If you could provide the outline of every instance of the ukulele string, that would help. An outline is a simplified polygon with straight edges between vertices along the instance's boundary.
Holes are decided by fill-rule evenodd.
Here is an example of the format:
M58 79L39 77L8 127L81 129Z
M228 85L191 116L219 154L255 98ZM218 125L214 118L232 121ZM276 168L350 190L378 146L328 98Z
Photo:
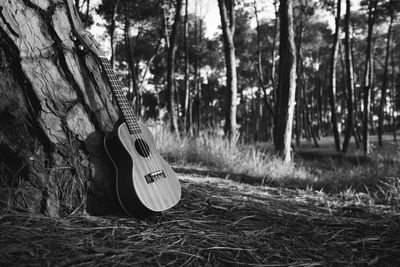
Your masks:
M151 169L152 169L156 172L160 170L164 172L164 168L159 168L159 166L160 162L156 162L155 158L153 157L153 153L150 153L151 151L149 146L145 147L144 143L140 142L139 141L139 145L144 152L146 150L149 154L149 159L145 162L148 162L147 166ZM169 184L167 180L165 183L162 183L161 180L156 178L153 182L152 182L155 187L157 187L158 191L161 192L162 199L164 200L164 203L167 203L168 198L169 199L166 195L165 189L168 190L170 195L173 195ZM140 130L137 134L142 140L146 140L142 131L138 123L136 123ZM137 121L133 112L132 108L129 108L129 114L133 120L137 122ZM165 184L166 182L166 186L162 187L162 184Z
M124 101L127 98L123 94L122 89L117 78L113 72L110 64L107 59L103 59L103 63L105 64L105 68L108 75L113 83L114 82L113 86L117 89L115 93L120 97L120 104L122 112L125 107L125 111L126 117L123 112L124 118L130 133L133 134L132 131L137 133L142 140L137 142L140 148L144 153L149 155L150 159L145 161L146 164L149 169L154 168L155 171L158 171L156 167L156 163L153 158L150 154L150 149L148 146L146 147L143 140L145 139L141 133L142 131L133 113L132 109L128 103ZM131 124L132 120L134 122ZM129 125L131 125L131 130Z
M146 139L142 133L142 131L134 115L132 107L128 103L126 98L122 91L120 84L112 70L112 68L107 58L102 58L101 60L112 85L118 90L114 90L117 100L120 98L117 102L120 106L121 110L125 109L126 117L123 111L124 119L127 127L131 135L135 134L142 140ZM148 154L149 159L144 162L148 169L156 171L160 171L159 170L157 163L150 152L151 152L150 147L146 147L141 141L138 141L138 145L143 152ZM165 195L164 191L160 189L160 183L158 178L153 183L161 194L165 203L167 198L168 199ZM170 182L166 181L166 187L170 195L173 195L173 191L170 186ZM163 166L160 170L164 172ZM167 177L165 173L163 174ZM131 127L128 126L131 125Z

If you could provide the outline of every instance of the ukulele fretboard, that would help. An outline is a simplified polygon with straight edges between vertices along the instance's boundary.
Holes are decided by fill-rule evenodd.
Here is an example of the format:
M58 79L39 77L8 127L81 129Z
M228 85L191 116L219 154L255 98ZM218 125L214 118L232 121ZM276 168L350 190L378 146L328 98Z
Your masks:
M103 57L100 57L102 65L107 75L107 77L111 85L111 88L116 99L118 107L120 109L127 126L131 134L140 134L141 130L132 108L122 89L121 85L112 68L107 58Z

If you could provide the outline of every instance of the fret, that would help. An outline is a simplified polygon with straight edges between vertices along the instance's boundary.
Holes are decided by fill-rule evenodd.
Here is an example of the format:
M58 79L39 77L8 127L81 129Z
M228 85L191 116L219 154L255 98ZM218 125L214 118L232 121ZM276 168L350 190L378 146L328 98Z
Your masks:
M141 130L137 120L131 107L122 89L121 85L112 68L108 60L104 57L100 57L100 61L110 83L112 91L116 99L118 107L120 109L127 126L131 134L140 134Z

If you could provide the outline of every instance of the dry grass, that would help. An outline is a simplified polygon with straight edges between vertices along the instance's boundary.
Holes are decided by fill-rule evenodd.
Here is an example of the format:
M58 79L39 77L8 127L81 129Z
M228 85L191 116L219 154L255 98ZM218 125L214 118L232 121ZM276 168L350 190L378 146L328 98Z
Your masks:
M269 144L244 145L231 146L228 141L219 135L211 132L204 132L198 137L177 137L172 135L163 127L155 128L154 132L160 151L178 170L189 173L201 170L205 174L211 173L220 177L228 177L241 181L246 180L254 184L269 185L278 187L322 190L332 194L338 194L351 191L367 193L373 202L389 204L400 195L400 190L397 185L400 180L400 143L389 141L391 137L385 136L385 149L379 149L374 144L376 138L371 136L373 152L370 156L364 156L356 149L355 144L351 143L349 155L338 154L335 150L332 138L324 138L321 142L321 148L314 148L312 144L303 143L296 155L294 163L285 163L280 159L274 156Z
M210 170L215 170L235 174L239 174L251 176L259 178L263 180L283 181L287 179L295 179L300 180L313 179L313 176L303 168L293 163L286 163L268 151L262 151L252 146L233 146L223 137L214 133L207 132L203 132L197 137L187 137L189 136L178 137L173 135L163 127L153 128L154 135L160 152L168 161L179 167L196 164L198 168L204 167Z
M104 217L93 217L86 215L76 215L58 219L12 211L4 211L0 217L0 266L72 266L101 266L105 265L136 266L341 266L400 266L400 213L389 206L368 205L362 201L358 203L328 196L320 192L282 189L246 185L222 179L187 176L181 178L183 190L182 201L173 209L143 221L116 216Z

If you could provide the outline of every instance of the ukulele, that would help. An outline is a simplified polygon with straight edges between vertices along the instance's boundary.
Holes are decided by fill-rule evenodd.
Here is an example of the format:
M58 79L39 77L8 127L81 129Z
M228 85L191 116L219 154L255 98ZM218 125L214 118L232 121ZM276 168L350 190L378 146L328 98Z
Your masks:
M74 30L72 40L79 42L78 49L85 51L89 51L93 53L99 61L102 71L106 76L115 99L125 121L105 136L104 141L105 149L112 162L115 167L116 173L116 188L118 199L124 211L130 216L142 218L154 212L159 212L167 210L177 204L181 196L181 189L179 181L175 173L170 166L161 156L157 150L153 136L149 129L142 123L137 120L132 109L108 60L91 34L83 29Z

